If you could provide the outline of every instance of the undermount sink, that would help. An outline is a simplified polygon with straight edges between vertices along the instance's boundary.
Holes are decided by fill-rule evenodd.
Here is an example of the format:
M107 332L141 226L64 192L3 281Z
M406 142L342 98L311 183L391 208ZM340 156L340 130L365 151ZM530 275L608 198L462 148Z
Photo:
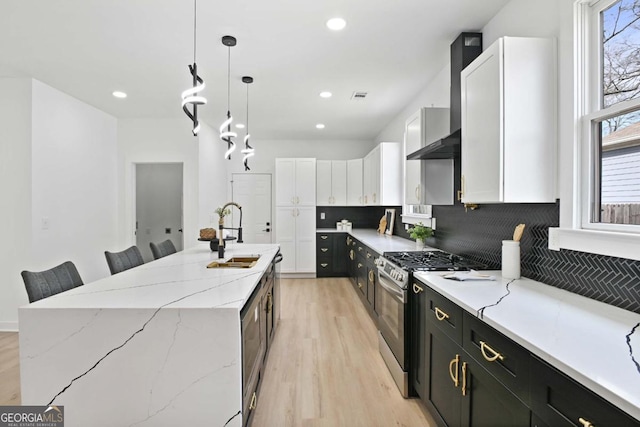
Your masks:
M259 260L260 256L236 256L231 258L226 261L214 261L208 264L206 268L250 268L256 265L257 261Z

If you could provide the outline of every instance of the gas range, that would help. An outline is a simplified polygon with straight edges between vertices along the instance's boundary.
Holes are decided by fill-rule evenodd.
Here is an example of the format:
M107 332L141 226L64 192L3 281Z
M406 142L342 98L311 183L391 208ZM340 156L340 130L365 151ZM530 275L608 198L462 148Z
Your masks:
M443 251L434 250L430 251L387 252L377 261L379 273L384 274L395 282L399 286L405 289L408 283L411 273L419 271L456 271L483 270L488 268L486 265L452 254Z

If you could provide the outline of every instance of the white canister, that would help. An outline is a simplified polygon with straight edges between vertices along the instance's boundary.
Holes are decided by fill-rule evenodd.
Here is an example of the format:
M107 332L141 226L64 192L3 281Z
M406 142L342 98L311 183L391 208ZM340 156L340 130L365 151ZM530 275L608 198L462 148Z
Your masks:
M502 240L502 277L508 279L520 279L520 242L512 240Z
M343 224L342 222L337 222L336 225L336 227L338 231L342 231L344 229Z
M352 223L350 222L345 223L347 224L343 224L343 229L348 232L351 232L352 230Z

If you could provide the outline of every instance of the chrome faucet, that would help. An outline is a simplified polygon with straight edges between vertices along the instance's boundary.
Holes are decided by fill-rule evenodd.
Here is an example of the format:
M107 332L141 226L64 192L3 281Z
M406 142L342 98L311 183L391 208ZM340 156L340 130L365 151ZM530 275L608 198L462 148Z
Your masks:
M219 258L223 258L225 249L224 238L223 230L225 229L238 231L238 236L237 243L243 243L242 230L242 207L238 204L234 202L229 202L220 209L223 213L228 206L233 206L237 207L240 212L240 216L239 223L237 228L229 227L224 227L224 216L221 216L219 220L219 230L220 234L219 241L218 252Z

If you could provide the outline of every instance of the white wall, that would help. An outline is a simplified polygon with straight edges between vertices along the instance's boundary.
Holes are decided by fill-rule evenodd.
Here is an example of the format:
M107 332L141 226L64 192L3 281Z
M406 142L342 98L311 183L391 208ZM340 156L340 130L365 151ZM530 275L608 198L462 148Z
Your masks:
M218 131L205 124L201 124L202 127L199 133L199 181L200 185L199 192L199 215L198 220L199 228L206 228L208 227L218 229L218 217L215 213L215 209L222 206L230 200L230 192L228 192L228 181L227 168L230 162L239 162L238 155L234 155L231 161L225 160L223 155L226 151L226 144L220 141Z
M73 261L86 284L110 274L104 257L104 250L116 243L117 218L116 159L117 139L115 118L34 79L33 89L32 154L32 246L33 263L28 269L46 269L68 260ZM48 220L48 229L44 226L43 219Z
M18 307L29 302L20 274L21 270L41 271L71 259L86 284L109 274L103 254L104 248L114 243L117 229L116 166L116 119L53 88L32 79L1 79L0 84L0 106L2 154L0 158L0 182L3 203L2 216L7 244L1 258L0 273L2 284L0 291L0 329L17 329Z
M118 241L111 250L121 250L135 244L134 227L135 229L134 216L135 203L134 196L134 163L183 163L183 185L184 247L188 248L197 245L199 205L199 138L192 135L189 120L185 119L122 119L118 121L118 196L119 212Z
M0 223L4 226L3 235L4 242L0 256L0 330L17 330L17 307L28 302L27 295L19 272L26 268L31 246L31 79L0 79L0 144Z

